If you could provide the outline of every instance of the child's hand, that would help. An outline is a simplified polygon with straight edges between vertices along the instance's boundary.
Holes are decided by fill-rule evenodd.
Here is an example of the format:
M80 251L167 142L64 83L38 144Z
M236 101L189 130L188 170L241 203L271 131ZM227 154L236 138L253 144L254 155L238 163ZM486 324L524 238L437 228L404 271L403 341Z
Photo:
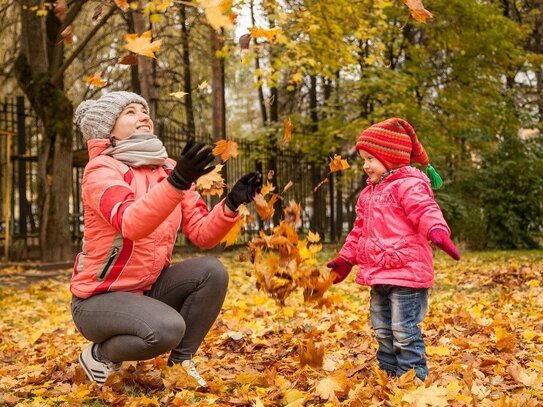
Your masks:
M331 261L326 266L331 269L337 275L334 281L334 284L337 284L343 281L350 273L353 266L346 260L341 257L337 257L337 258Z
M431 231L429 235L429 239L431 240L433 244L442 250L455 260L460 260L460 253L454 244L451 240L448 232L440 228L436 228Z

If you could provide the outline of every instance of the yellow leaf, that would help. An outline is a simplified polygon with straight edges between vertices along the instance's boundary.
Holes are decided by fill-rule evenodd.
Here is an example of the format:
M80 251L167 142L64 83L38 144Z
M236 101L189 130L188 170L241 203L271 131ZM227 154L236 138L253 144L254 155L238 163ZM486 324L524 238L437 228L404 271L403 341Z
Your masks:
M224 242L226 247L233 245L237 240L241 231L244 222L243 218L240 218L233 226L227 234L221 241L221 243Z
M216 156L220 156L223 161L227 161L230 157L234 157L234 158L238 156L238 145L235 141L227 140L220 140L215 142L215 146L212 153Z
M205 15L208 22L212 28L219 32L220 32L221 28L229 29L233 29L233 24L232 19L228 16L224 14L224 5L228 2L224 0L199 0L199 4L204 10Z
M198 89L201 90L203 90L209 86L208 82L206 81L204 81L198 85Z
M310 338L304 342L300 342L298 346L299 350L299 355L300 363L302 367L306 365L316 368L322 367L324 358L324 346L322 345L316 346L312 338Z
M335 154L334 157L329 164L330 172L342 171L350 167L347 161L348 160L342 159L341 155L339 155Z
M101 78L101 74L102 73L98 72L93 75L88 75L85 81L85 82L91 85L95 86L99 88L103 87L108 83Z
M450 349L444 346L427 346L426 349L426 353L431 356L434 355L442 356L446 356L450 354Z
M252 38L266 38L270 43L274 42L277 36L283 33L283 31L281 27L276 27L269 29L262 28L256 27L250 27L249 30L250 33Z
M224 165L218 164L211 172L201 177L196 181L196 185L197 189L201 191L205 195L221 195L225 186L224 180L220 172Z
M188 93L182 91L178 91L178 92L169 93L170 96L174 96L176 98L180 99L187 95Z
M126 42L125 47L130 51L136 54L152 58L157 58L153 53L159 51L161 46L162 40L158 40L151 42L152 35L151 31L147 31L139 36L136 34L126 34L125 37Z
M261 195L264 196L265 196L270 192L271 192L275 190L275 186L269 182L266 182L263 186L261 191Z
M316 387L316 394L323 399L328 400L332 400L336 399L335 393L345 391L347 384L344 378L335 376L329 376L319 381Z
M163 12L170 6L171 2L171 0L155 0L155 5L157 10Z
M428 388L422 386L416 389L411 391L407 391L403 396L402 401L409 403L413 403L417 407L432 406L445 407L449 405L447 401L447 389L434 384Z
M320 236L318 232L314 233L311 231L309 231L307 237L308 241L312 243L316 243L320 241Z
M514 333L510 333L500 326L496 326L494 329L494 333L496 342L496 347L499 351L514 350L516 343L516 337Z

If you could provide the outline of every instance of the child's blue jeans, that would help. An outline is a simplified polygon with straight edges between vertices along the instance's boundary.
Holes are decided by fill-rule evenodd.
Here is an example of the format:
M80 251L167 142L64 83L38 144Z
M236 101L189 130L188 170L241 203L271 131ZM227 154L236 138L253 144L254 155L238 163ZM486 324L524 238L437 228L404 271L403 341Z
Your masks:
M376 357L380 368L393 376L399 376L414 368L418 378L424 380L428 373L428 369L425 354L425 346L421 330L418 324L424 319L428 308L428 288L412 288L389 285L374 285L371 289L370 317L372 326L375 332L379 346Z

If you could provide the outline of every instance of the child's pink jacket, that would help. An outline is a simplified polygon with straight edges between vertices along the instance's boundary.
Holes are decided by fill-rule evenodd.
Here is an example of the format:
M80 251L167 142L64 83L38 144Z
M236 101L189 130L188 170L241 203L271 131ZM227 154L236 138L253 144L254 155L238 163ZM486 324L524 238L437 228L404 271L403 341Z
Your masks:
M357 216L353 230L349 233L339 255L351 263L359 266L356 282L363 285L387 284L415 288L432 287L434 279L434 273L431 248L428 242L429 232L436 227L451 232L438 205L434 199L429 180L422 172L410 165L399 169L375 185L370 183L360 194L356 208Z
M184 234L196 245L202 248L211 248L218 244L239 218L224 215L222 201L210 212L200 195L193 189L185 191L177 190L165 179L176 163L169 158L162 167L147 166L132 168L109 156L99 154L111 143L106 139L93 139L88 142L90 160L85 169L82 184L82 198L84 210L84 236L82 252L76 256L71 284L71 292L82 299L108 291L121 291L139 293L149 290L163 269L169 266L174 243L180 226Z

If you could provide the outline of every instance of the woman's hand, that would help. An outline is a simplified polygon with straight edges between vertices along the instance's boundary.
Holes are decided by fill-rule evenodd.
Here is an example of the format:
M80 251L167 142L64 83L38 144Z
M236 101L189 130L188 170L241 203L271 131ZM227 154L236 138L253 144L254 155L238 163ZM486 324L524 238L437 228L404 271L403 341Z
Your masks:
M182 190L190 189L191 186L197 179L213 170L216 166L205 167L213 161L215 157L212 152L212 148L200 142L195 144L194 139L190 138L178 158L176 166L168 177L168 181L175 187Z
M261 172L252 172L245 175L238 180L226 197L225 205L231 210L235 212L241 204L247 204L253 201L254 197L262 190L263 178Z

